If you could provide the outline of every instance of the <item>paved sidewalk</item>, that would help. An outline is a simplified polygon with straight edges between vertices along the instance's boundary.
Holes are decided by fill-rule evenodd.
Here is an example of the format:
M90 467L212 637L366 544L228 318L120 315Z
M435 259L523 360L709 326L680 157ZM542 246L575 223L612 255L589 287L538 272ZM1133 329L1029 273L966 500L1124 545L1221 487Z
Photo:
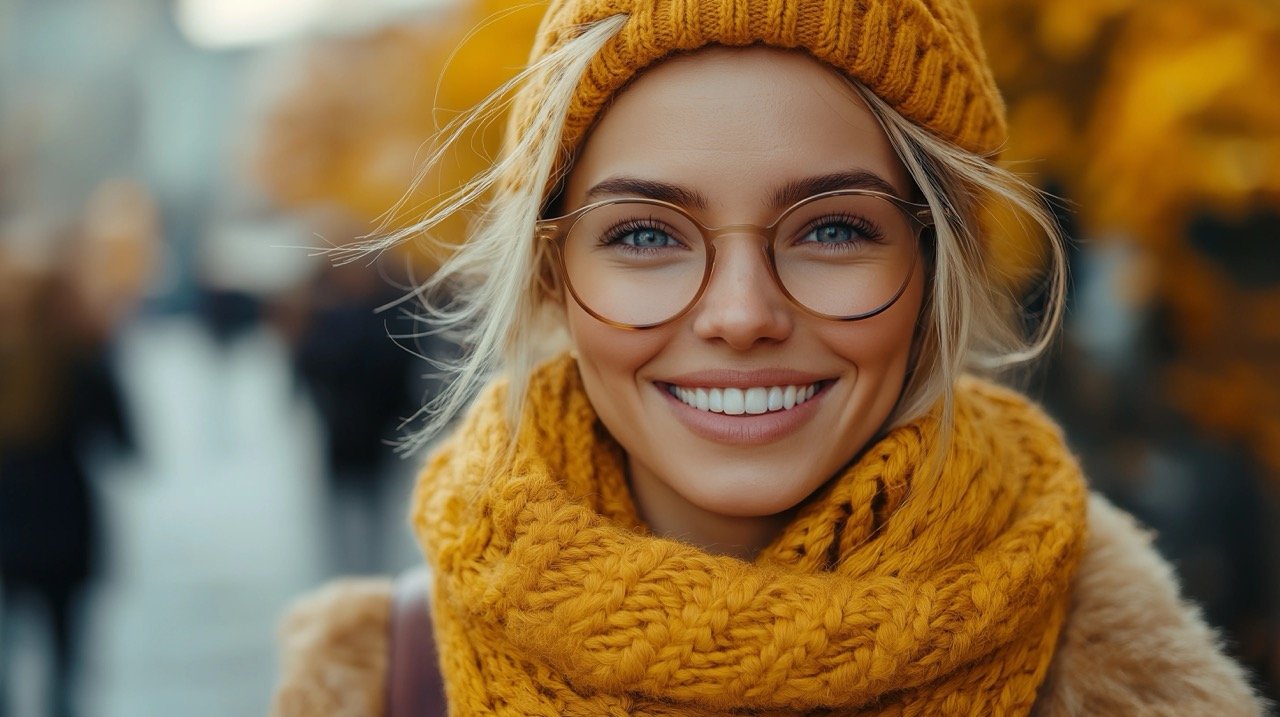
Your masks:
M307 402L295 391L281 343L266 330L251 334L222 352L194 322L175 320L155 320L131 327L122 338L119 359L125 391L133 410L141 451L140 458L111 466L99 483L109 538L107 576L94 594L86 651L84 689L80 700L82 717L216 717L264 715L276 674L274 624L288 600L328 578L321 537L321 472L317 421ZM416 558L403 521L405 480L397 482L384 523L398 539L390 564L410 564ZM19 708L14 717L34 717L34 682L14 696ZM34 669L29 655L20 663L25 675Z

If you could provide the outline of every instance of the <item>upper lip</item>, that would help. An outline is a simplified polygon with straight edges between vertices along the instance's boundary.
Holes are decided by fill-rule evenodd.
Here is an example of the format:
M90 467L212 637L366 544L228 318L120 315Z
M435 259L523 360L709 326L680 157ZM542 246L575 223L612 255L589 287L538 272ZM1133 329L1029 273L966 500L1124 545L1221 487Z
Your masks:
M661 379L659 382L687 388L701 387L742 388L795 385L805 385L818 382L831 377L808 372L785 369L765 369L751 370L713 369L686 373Z

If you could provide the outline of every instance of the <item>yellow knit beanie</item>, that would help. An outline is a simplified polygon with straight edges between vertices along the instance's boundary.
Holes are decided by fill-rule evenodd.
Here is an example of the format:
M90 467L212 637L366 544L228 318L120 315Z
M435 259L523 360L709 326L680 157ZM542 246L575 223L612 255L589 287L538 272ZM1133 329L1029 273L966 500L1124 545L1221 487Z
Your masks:
M561 139L566 157L572 155L610 98L643 69L669 55L710 45L743 46L757 43L787 49L802 49L856 79L910 120L965 149L981 154L994 154L1004 141L1006 128L1004 106L980 43L975 17L966 0L551 0L531 57L534 62L580 34L584 26L619 14L628 16L626 22L593 59L580 82L568 112ZM537 91L527 91L516 99L514 132L522 131L522 120L542 98Z

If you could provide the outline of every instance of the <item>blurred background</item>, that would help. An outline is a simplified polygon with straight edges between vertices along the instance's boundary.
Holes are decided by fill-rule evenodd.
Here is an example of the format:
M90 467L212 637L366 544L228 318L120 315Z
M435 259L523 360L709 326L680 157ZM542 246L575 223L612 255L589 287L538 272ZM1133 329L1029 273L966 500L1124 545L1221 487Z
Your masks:
M260 715L275 679L274 621L291 598L337 574L392 574L419 560L403 520L414 461L396 458L387 441L434 389L427 360L455 350L439 341L408 338L419 326L391 305L440 261L424 244L338 267L317 251L410 222L430 199L475 172L496 150L501 122L481 128L429 176L418 176L434 132L516 71L527 55L540 6L503 0L0 0L0 716ZM1069 328L1053 357L1030 377L1031 392L1060 417L1095 486L1157 530L1157 545L1262 687L1277 697L1280 436L1280 118L1280 49L1280 6L1272 0L974 0L1013 124L1005 161L1054 195L1073 240ZM1010 266L1005 272L1036 307L1035 275ZM992 230L1026 241L997 216Z

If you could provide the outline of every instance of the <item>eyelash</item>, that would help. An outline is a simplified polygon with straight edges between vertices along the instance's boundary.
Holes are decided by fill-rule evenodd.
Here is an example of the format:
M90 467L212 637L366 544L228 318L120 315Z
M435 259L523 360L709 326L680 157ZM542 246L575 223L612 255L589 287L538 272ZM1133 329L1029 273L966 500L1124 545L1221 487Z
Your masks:
M883 233L878 227L863 217L848 215L833 215L811 220L796 236L803 237L823 226L836 223L847 224L860 234L863 240L878 243L883 239ZM846 247L849 243L842 243Z
M878 243L884 238L880 229L864 217L849 215L832 215L813 220L797 233L797 237L803 237L823 226L831 224L845 224L853 228L860 236L862 241ZM621 246L620 240L628 234L636 231L649 230L661 231L669 236L676 242L680 242L675 233L655 218L628 220L611 228L603 234L600 240L600 246ZM657 251L657 248L625 245L632 251ZM845 250L858 242L843 242L838 245ZM837 245L828 245L829 249Z
M628 234L636 231L649 230L654 230L662 232L678 243L682 243L674 231L668 228L661 222L653 218L637 219L628 220L611 228L603 234L600 240L600 246L620 246L620 240ZM658 249L650 247L641 247L626 245L628 249L635 251L654 251Z

